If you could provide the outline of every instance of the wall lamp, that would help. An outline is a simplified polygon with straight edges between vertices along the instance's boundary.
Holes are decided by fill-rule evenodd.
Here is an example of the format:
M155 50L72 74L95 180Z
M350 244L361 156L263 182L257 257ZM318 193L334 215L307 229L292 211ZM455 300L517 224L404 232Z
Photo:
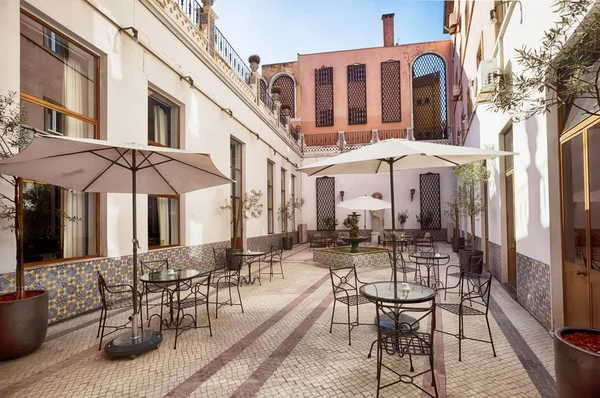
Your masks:
M343 201L345 193L345 191L340 191L341 200Z
M413 187L413 189L410 189L410 194L411 202L413 201L415 193L416 193L416 191Z
M190 85L190 87L193 87L194 83L193 78L190 76L181 76L180 79L180 81L183 80L187 81Z
M133 38L137 43L138 39L138 31L135 27L131 26L127 27L121 28L120 27L119 32L130 30Z
M231 117L233 117L233 111L229 108L223 108L222 111L226 113Z
M500 2L500 5L512 3L518 3L520 7L520 24L524 23L523 22L523 11L522 4L520 0L506 0ZM490 9L490 14L489 23L491 24L495 24L498 22L497 17L497 12L495 8L491 10Z

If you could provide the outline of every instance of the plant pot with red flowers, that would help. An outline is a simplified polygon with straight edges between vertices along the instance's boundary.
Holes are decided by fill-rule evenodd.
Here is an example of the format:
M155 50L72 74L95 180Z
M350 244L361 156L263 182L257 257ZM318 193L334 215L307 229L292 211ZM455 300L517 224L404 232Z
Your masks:
M600 330L596 329L576 328L565 327L554 331L554 349L556 378L559 398L597 398L600 394Z
M24 276L23 235L23 220L22 207L20 202L22 195L22 184L19 178L2 175L2 183L11 184L13 191L13 198L0 194L0 218L9 222L9 228L14 231L16 243L16 253L15 292L0 295L0 361L15 359L26 355L36 350L45 340L48 322L48 293L42 290L25 290ZM19 106L17 93L10 92L5 96L0 94L0 143L0 159L4 159L12 156L27 145L32 137L31 133L21 125L25 118Z

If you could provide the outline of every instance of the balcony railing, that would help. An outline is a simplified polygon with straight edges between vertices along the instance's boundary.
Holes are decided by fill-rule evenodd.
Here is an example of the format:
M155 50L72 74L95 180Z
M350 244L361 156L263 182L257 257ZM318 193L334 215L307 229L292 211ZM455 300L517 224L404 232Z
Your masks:
M304 142L305 146L336 146L340 135L336 132L332 133L323 133L309 134L305 134L304 138Z
M201 4L196 0L176 0L179 6L193 23L198 27L200 23L200 16L202 9Z
M260 99L265 106L272 112L274 111L275 107L274 102L272 98L268 93L266 88L261 85L260 94Z
M346 143L350 145L355 144L359 144L370 143L372 138L372 130L364 131L344 132L344 136Z
M219 30L219 29L215 27L215 49L227 63L240 77L243 81L249 84L250 82L251 71L250 69Z

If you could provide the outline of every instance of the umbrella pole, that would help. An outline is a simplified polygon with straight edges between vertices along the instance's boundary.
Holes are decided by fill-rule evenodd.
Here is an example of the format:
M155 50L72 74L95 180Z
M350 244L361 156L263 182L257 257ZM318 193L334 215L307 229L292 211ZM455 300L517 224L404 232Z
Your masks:
M388 162L390 171L390 177L391 199L391 209L392 215L391 219L392 223L392 233L393 265L393 271L394 293L395 297L397 297L397 258L396 249L395 226L395 210L394 187L393 157L386 160Z
M132 339L138 339L140 336L138 326L138 298L137 293L138 289L137 272L137 252L139 245L137 238L137 210L136 191L137 193L136 180L137 169L136 160L136 152L135 148L132 152L132 205L133 237L132 241L133 245L132 261L133 265L133 305L132 328Z

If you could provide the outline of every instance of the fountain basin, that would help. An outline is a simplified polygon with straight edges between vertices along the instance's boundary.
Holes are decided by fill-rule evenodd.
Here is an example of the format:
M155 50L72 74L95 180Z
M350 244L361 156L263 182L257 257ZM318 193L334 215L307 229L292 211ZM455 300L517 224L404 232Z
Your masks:
M359 247L359 253L351 253L351 246L341 246L343 247L330 248L314 249L313 254L313 261L318 262L324 265L334 268L349 267L355 264L358 269L371 268L375 267L390 266L390 262L388 253L392 250L386 248L372 247Z

